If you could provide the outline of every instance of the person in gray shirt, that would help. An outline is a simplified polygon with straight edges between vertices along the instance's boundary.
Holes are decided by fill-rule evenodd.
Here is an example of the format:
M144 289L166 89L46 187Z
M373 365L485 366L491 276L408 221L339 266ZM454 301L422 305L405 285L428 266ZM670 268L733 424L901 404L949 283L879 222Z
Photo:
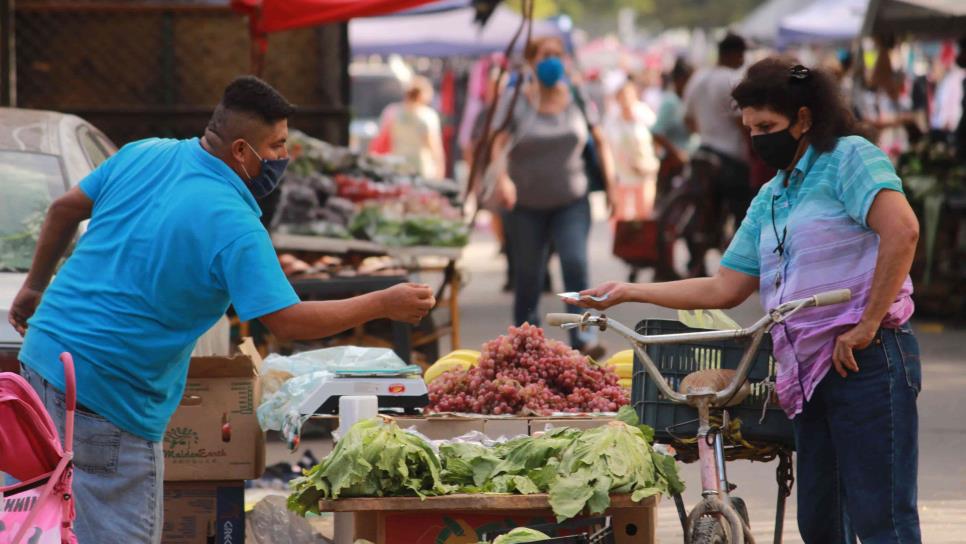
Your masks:
M506 164L495 182L494 197L498 204L508 211L505 227L513 254L515 293L513 314L515 323L540 324L539 300L547 269L547 256L552 243L559 256L566 291L584 290L588 283L587 246L591 220L588 192L589 186L583 154L589 139L593 137L610 202L613 194L613 157L599 127L596 113L591 107L584 113L574 98L572 89L566 78L564 44L556 37L546 37L529 43L525 54L536 80L525 85L515 103L507 130L497 134L494 143L494 164ZM596 358L604 354L592 331L570 330L571 345ZM504 115L510 107L508 99L502 106ZM577 307L568 307L568 311L579 312ZM508 89L504 96L512 96L512 89Z

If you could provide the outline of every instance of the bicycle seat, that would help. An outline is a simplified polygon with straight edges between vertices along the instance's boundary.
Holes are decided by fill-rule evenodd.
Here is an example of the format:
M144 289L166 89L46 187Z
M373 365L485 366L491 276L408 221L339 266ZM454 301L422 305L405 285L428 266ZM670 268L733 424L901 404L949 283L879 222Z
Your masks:
M735 376L736 371L732 369L707 369L690 373L682 380L677 391L683 394L696 393L702 390L708 390L714 394L727 388ZM736 392L726 406L735 406L744 401L750 393L750 384L746 381Z

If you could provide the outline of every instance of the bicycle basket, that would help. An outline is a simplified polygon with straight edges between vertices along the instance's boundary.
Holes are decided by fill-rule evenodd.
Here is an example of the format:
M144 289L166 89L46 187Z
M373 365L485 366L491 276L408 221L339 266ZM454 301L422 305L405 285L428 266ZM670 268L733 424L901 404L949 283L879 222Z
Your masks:
M528 525L527 527L549 535L556 535L561 532L578 533L567 536L553 536L549 539L537 541L541 544L616 544L611 517L591 517L585 518L572 519L559 523L549 523L533 525ZM495 538L512 530L508 529L482 534L483 542L492 542Z
M760 345L748 377L752 392L744 402L727 410L731 418L741 420L741 433L744 440L774 443L794 448L793 424L774 400L769 401L764 421L760 423L763 405L770 394L770 389L761 383L774 374L773 368L776 363L772 356L771 336L766 334ZM673 344L647 345L646 352L668 381L672 389L677 390L680 383L691 372L712 368L736 369L750 340L746 338L734 340L697 342ZM672 402L659 393L657 386L646 372L642 363L635 354L633 366L632 403L642 423L655 428L656 441L674 444L675 438L693 438L697 432L697 411L693 407ZM639 322L636 327L637 334L648 335L699 332L676 321L651 319Z

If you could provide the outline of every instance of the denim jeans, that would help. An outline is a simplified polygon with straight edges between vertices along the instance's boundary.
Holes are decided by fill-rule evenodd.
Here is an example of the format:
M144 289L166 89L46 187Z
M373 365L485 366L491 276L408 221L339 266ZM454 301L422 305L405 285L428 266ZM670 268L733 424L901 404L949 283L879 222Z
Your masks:
M75 530L79 544L114 542L157 544L161 542L163 511L163 450L160 442L151 442L122 430L101 416L78 409L75 413L74 442L74 468L73 489L76 511ZM65 411L64 395L27 367L22 366L21 373L39 395L63 439Z
M860 371L843 378L832 368L794 422L797 453L799 530L806 544L853 544L857 538L864 544L921 543L917 503L918 435L917 395L921 389L921 369L918 342L907 324L899 329L880 329L869 347L853 352Z
M580 291L588 288L588 267L587 248L591 222L589 200L585 197L565 206L545 210L516 207L506 217L506 233L514 264L514 280L515 284L513 316L516 326L526 322L537 325L541 322L539 303L547 271L547 261L551 241L559 256L566 291ZM570 330L571 346L579 349L596 341L596 330L581 331ZM583 309L568 305L566 310L573 313L582 313Z

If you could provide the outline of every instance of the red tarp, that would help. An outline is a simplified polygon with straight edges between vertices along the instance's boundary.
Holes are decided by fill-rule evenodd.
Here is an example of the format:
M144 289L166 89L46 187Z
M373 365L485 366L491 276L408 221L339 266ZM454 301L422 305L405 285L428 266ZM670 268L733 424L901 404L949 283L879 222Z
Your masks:
M250 16L252 35L262 35L273 32L313 26L326 23L345 21L353 18L383 15L429 3L435 0L231 0L232 9Z

